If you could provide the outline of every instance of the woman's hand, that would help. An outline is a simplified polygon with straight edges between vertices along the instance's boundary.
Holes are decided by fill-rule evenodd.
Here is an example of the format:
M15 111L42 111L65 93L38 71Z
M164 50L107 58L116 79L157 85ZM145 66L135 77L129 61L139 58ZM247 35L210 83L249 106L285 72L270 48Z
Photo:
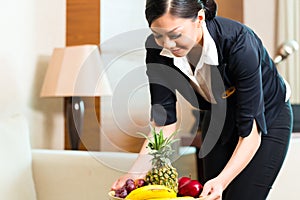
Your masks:
M118 178L113 184L111 188L111 190L115 190L114 191L120 188L125 184L126 180L131 179L135 180L141 178L145 178L145 174L134 174L128 173Z
M200 193L200 197L206 197L205 200L221 200L222 198L222 194L224 189L222 184L220 180L217 179L219 178L215 178L210 180L205 183L201 195Z

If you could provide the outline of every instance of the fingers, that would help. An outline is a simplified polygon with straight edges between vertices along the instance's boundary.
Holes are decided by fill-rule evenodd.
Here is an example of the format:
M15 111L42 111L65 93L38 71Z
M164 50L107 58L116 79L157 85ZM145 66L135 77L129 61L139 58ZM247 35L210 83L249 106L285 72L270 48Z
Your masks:
M117 190L118 181L117 181L116 182L115 181L111 187L111 190Z
M207 187L204 185L203 189L200 195L200 197L205 197L209 195L211 191L211 187Z
M119 189L124 186L127 180L130 179L135 180L141 178L143 179L145 176L144 174L140 175L142 174L136 175L130 174L126 174L120 177L112 184L111 189L111 190L115 190L114 191L118 189Z
M215 193L213 193L209 195L204 199L207 200L221 200L222 199L220 195Z
M204 192L206 193L201 193L199 197L200 197L200 199L202 198L206 200L221 200L222 198L222 197L219 193L215 192Z
M125 183L123 179L117 179L119 180L115 181L111 187L111 190L116 190L122 187Z

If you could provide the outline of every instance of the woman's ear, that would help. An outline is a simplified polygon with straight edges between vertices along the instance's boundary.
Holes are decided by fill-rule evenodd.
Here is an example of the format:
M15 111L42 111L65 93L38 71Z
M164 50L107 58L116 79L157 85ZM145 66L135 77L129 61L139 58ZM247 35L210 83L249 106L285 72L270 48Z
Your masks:
M197 20L196 18L197 27L200 28L202 27L202 23L205 19L205 14L204 9L201 9L198 13Z
M198 13L198 17L199 23L202 23L203 20L205 20L205 14L204 9L201 9Z

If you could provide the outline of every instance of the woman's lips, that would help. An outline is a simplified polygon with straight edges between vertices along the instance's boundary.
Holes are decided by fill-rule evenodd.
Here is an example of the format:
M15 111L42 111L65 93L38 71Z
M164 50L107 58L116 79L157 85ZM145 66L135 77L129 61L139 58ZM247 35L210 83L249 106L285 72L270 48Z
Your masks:
M174 54L178 54L179 53L181 49L179 48L175 49L173 49L170 51Z

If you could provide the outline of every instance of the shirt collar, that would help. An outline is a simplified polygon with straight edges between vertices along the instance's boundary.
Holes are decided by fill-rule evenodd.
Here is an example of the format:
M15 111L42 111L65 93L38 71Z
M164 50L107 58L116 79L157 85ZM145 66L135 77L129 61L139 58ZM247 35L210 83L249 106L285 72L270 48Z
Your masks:
M218 65L218 54L217 50L216 45L207 28L205 23L204 21L202 26L203 28L203 55L202 53L204 63L211 65Z
M211 65L218 65L218 54L217 49L215 43L208 30L206 26L206 24L204 20L202 25L203 31L203 47L202 54L200 60L201 61L204 63ZM178 63L178 60L182 60L183 57L176 57L172 52L165 48L164 47L160 53L160 55L175 59L174 60L174 63Z

